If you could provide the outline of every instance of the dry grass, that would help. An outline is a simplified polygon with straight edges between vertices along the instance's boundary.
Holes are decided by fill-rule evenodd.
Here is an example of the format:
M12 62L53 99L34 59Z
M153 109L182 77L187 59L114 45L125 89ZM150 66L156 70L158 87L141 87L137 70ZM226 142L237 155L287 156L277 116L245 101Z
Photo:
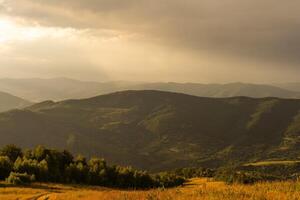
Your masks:
M230 200L234 199L243 200L293 200L300 199L300 182L284 182L264 183L260 183L253 185L227 185L221 182L215 182L205 179L193 179L188 184L183 187L171 189L163 190L162 189L145 191L129 191L115 190L98 187L83 187L75 186L55 185L51 184L47 185L39 184L26 188L8 187L4 187L0 188L0 200L17 200L15 199L23 200L71 200L75 199L86 200L148 200L210 200Z
M296 164L300 163L300 161L260 161L262 162L250 163L243 165L246 166L262 166L277 165L289 165Z

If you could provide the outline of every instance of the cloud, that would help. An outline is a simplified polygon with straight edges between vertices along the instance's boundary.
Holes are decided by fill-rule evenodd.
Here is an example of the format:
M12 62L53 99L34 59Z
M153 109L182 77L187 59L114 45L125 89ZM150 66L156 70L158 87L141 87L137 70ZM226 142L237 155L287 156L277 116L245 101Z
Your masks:
M218 53L249 57L279 62L287 62L293 64L299 64L300 60L299 54L300 32L300 28L299 24L300 18L299 12L300 2L296 1L264 0L266 1L254 0L225 0L220 2L219 0L155 0L151 1L147 0L53 0L10 0L5 3L10 15L22 17L34 22L50 26L56 26L80 28L103 29L103 28L124 31L129 31L144 35L153 41L162 42L167 45L173 45L189 49L211 51Z
M130 45L138 43L142 46L149 47L148 43L159 46L163 49L175 52L183 52L183 54L190 54L191 60L198 60L197 57L211 56L212 62L216 60L234 60L234 62L222 63L230 70L237 70L229 65L234 63L242 68L246 67L245 62L254 63L262 67L262 71L273 69L284 71L288 70L293 71L298 70L300 62L300 14L300 1L263 0L183 0L75 0L4 0L0 5L0 12L4 15L20 20L24 23L37 24L47 27L73 28L77 30L89 30L91 35L96 35L99 31L108 30L129 38L133 43L125 43ZM223 65L220 61L214 65ZM192 65L201 64L197 61ZM98 38L106 38L102 35ZM123 64L128 67L128 63Z

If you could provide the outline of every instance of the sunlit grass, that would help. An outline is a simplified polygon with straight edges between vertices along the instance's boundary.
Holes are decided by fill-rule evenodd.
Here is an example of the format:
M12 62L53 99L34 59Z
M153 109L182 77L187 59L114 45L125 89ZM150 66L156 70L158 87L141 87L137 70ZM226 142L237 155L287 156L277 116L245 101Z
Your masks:
M252 185L230 185L220 182L215 182L208 179L194 179L185 185L186 186L170 189L159 189L143 191L136 191L124 190L110 189L98 187L72 186L48 184L37 184L30 187L0 187L0 199L6 200L17 199L26 199L71 200L75 199L90 200L115 200L178 200L220 200L218 199L227 200L237 199L240 200L293 200L300 199L300 182L283 182L259 183Z
M260 161L262 162L250 163L243 165L246 166L261 166L276 165L284 165L295 164L300 163L300 161Z

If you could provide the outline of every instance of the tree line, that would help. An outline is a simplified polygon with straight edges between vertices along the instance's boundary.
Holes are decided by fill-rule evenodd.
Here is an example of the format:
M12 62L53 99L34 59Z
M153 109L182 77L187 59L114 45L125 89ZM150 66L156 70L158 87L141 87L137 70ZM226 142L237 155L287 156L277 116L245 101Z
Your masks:
M257 182L286 181L298 181L300 176L300 163L296 162L287 164L283 163L274 165L270 164L271 165L254 166L256 165L232 165L221 167L215 172L214 179L216 180L223 181L230 184L234 183L245 184L252 184Z
M65 150L61 151L47 148L42 146L38 146L33 149L28 150L24 150L14 145L8 145L0 149L0 180L6 180L10 183L17 184L29 183L34 181L41 182L67 183L76 184L82 184L122 188L137 188L173 187L181 185L185 182L184 178L173 173L166 172L157 174L151 174L145 171L136 170L131 167L125 167L114 165L110 167L104 159L96 158L92 158L88 160L83 156L80 155L75 157L69 152Z
M187 168L180 168L173 170L172 169L172 174L173 173L181 177L184 177L186 179L197 178L202 177L211 178L215 176L215 175L216 170L215 169L200 167L189 167Z

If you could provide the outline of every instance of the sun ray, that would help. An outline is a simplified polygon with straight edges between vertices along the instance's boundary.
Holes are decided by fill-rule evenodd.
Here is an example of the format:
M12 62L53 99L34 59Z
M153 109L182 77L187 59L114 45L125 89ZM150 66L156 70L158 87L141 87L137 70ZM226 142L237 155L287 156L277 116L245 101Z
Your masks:
M4 19L0 19L0 41L1 43L4 42L8 41L11 36L12 32L14 32L15 27L14 25L11 21Z
M5 43L11 41L15 42L16 41L30 41L49 35L55 35L56 30L49 28L42 27L38 26L26 26L18 24L11 20L7 19L1 19L0 17L0 43Z

